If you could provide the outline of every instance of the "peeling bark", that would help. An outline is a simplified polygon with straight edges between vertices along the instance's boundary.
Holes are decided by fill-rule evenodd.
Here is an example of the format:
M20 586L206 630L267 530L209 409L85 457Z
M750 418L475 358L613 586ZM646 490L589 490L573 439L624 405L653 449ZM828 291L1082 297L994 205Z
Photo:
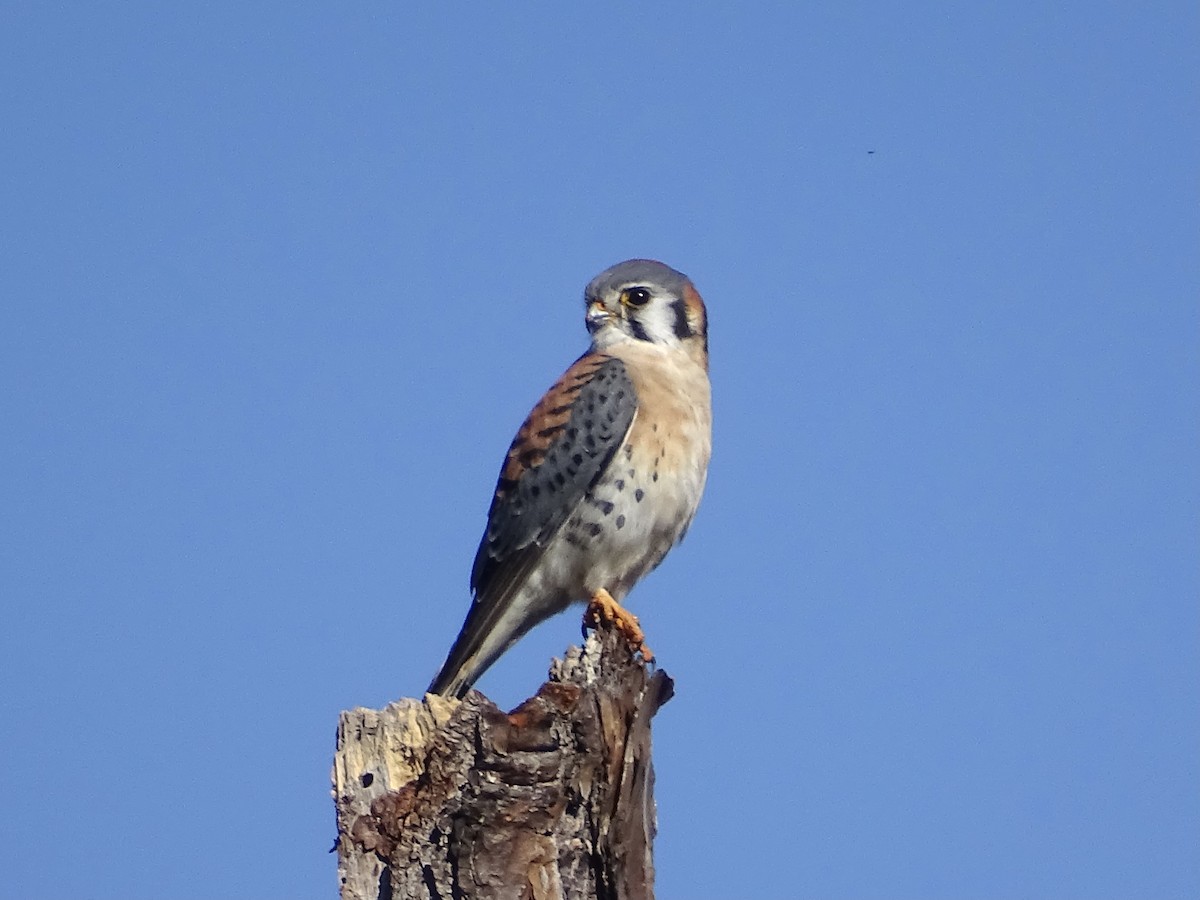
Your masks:
M651 674L616 633L606 626L553 665L547 682L529 699L507 715L475 690L461 702L429 695L422 700L402 699L380 710L356 709L341 713L333 772L339 876L342 900L491 900L495 898L530 900L653 900L652 844L656 829L649 721L674 690L670 678L660 671Z

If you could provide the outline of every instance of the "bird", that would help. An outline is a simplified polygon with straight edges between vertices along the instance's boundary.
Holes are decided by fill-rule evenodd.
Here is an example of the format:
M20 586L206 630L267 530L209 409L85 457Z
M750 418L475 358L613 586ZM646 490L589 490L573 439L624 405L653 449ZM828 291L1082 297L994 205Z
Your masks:
M636 583L657 566L689 530L705 487L712 442L711 392L708 369L707 311L690 278L655 259L630 259L606 269L589 282L584 291L585 321L591 344L540 399L519 428L503 461L470 577L472 601L460 632L427 693L462 699L484 671L531 628L576 603L588 603L585 624L612 623L646 661L653 659L636 617L620 604Z

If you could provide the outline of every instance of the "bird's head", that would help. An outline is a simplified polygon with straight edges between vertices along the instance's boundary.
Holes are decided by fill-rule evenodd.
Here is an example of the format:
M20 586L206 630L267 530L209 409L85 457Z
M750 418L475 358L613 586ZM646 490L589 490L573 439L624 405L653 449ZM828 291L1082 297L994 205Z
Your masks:
M683 347L703 361L707 361L707 317L703 301L687 276L655 260L635 259L617 264L595 277L585 288L586 321L594 349L601 350L623 341L637 340L667 347Z

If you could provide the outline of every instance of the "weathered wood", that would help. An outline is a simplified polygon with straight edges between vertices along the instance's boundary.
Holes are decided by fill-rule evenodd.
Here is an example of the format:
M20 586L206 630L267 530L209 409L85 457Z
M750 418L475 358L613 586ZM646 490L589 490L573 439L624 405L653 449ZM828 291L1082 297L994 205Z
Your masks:
M423 700L403 699L377 711L359 708L341 713L332 778L338 829L338 867L342 900L405 900L521 898L531 900L653 900L652 844L656 829L649 721L672 694L672 680L661 671L650 673L616 632L605 626L551 667L550 677L535 695L507 715L475 690L461 702L428 695Z

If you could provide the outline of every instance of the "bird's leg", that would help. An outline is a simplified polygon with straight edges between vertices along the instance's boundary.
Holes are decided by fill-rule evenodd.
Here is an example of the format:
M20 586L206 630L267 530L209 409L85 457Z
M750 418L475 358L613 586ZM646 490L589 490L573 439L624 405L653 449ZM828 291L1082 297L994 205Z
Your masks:
M630 646L631 650L640 653L646 662L652 662L655 657L643 640L645 636L637 617L620 605L607 590L600 588L592 597L584 616L585 627L598 627L601 622L613 625Z

